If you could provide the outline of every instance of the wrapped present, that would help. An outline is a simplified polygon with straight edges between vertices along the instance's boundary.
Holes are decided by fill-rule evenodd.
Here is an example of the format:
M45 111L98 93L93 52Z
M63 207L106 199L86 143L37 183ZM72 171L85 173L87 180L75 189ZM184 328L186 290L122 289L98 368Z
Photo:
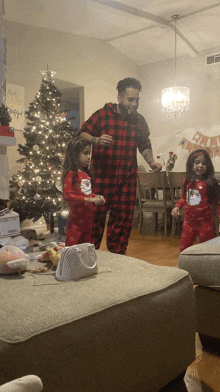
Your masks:
M20 235L20 221L19 214L14 211L10 210L9 212L0 216L0 238L10 236Z
M5 136L14 137L14 128L7 126L1 126L0 124L0 136Z

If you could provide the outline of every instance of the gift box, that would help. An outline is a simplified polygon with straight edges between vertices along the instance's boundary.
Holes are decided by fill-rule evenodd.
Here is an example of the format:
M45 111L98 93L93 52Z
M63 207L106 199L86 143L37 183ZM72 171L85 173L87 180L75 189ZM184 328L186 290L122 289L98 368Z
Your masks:
M1 216L0 217L0 238L3 237L16 235L20 234L20 221L19 214L14 211L11 210L11 211Z
M7 126L1 126L0 124L0 136L5 136L14 137L14 128Z

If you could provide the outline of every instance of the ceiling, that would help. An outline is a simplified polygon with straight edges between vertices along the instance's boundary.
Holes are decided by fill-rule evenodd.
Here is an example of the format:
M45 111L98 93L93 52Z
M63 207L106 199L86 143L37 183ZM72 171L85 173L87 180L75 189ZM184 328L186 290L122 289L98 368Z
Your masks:
M220 1L212 0L160 0L123 0L117 1L105 0L5 0L5 16L6 20L28 25L40 27L99 39L110 44L122 53L140 65L149 64L153 62L167 60L174 57L175 49L174 43L175 31L175 23L172 15L179 15L176 23L177 39L177 55L195 57L204 52L211 53L219 47L220 51Z

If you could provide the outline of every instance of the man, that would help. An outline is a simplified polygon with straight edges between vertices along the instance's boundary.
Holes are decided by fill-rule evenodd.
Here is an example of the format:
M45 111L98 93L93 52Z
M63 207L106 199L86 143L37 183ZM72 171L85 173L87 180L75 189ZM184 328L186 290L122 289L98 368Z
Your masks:
M92 157L92 164L95 169L95 180L94 193L104 196L106 202L105 205L95 207L92 235L92 241L95 245L95 249L99 249L104 231L107 212L110 210L107 231L107 246L109 251L114 253L125 254L127 247L132 225L136 197L137 177L137 148L151 168L151 169L158 173L162 168L161 164L154 161L151 145L149 137L150 133L145 118L136 111L139 105L139 94L142 88L140 82L132 78L126 78L117 84L118 96L118 104L108 103L101 109L92 114L88 120L84 122L79 132L81 137L89 140L93 146Z

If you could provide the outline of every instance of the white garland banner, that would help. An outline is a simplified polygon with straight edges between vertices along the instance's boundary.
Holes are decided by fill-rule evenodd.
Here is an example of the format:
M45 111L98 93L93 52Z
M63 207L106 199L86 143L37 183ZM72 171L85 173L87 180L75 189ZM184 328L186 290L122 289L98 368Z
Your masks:
M192 139L195 142L192 142L189 140L183 137L180 143L178 144L183 147L181 148L188 150L190 154L191 152L201 148L205 149L209 154L211 158L213 158L217 156L220 156L220 135L215 136L211 137L206 136L197 131L195 135L194 135Z

